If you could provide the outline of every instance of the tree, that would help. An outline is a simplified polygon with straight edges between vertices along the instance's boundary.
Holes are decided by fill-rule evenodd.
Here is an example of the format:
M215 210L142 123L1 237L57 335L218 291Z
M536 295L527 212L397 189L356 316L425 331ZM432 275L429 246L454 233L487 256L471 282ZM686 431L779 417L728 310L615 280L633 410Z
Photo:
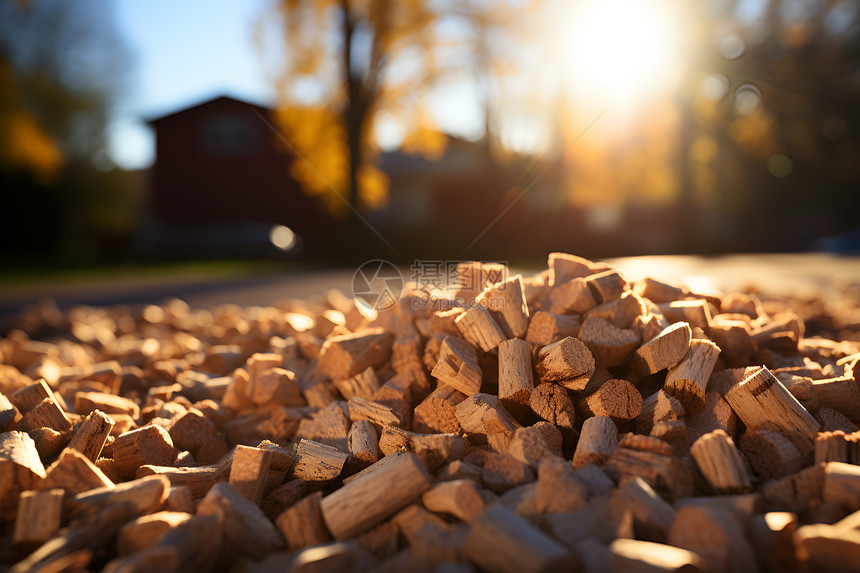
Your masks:
M366 209L382 205L387 199L388 179L373 163L379 152L373 129L382 120L396 122L403 132L402 151L437 158L445 151L447 137L439 132L428 106L427 93L444 77L486 77L490 69L488 38L492 30L502 30L500 13L508 20L515 18L523 2L477 7L478 2L433 2L425 0L284 0L278 5L285 22L286 63L277 81L280 103L278 122L290 144L301 157L294 161L290 170L309 194L321 196L333 211L344 213L348 207Z

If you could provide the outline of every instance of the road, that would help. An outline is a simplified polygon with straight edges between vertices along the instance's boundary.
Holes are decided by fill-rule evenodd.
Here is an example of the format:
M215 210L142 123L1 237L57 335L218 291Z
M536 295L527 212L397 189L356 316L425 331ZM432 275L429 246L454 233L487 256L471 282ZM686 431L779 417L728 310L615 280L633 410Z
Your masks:
M284 298L308 298L334 287L351 296L354 269L333 269L329 270L274 273L226 279L135 279L47 285L4 291L0 296L0 317L17 312L25 305L46 297L55 298L63 309L79 304L101 305L157 303L172 295L181 298L194 307L213 307L226 302L241 305L265 305ZM777 294L838 293L851 289L860 289L860 259L814 254L763 254L713 257L687 256L655 256L608 259L609 263L616 265L631 281L647 276L688 285L697 290L720 290L726 292L752 286L760 290ZM409 269L403 269L404 278L410 279Z

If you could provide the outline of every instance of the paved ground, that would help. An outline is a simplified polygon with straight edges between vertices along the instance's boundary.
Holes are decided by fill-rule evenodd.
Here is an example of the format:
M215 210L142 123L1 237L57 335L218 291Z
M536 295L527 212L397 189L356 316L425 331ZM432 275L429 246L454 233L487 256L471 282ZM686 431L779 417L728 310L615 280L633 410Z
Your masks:
M219 280L184 277L177 279L128 279L70 284L54 284L4 291L0 296L0 316L16 312L26 304L47 297L55 298L63 308L79 304L98 305L156 303L170 296L180 297L195 307L210 307L224 303L244 305L264 305L283 298L306 298L336 287L350 296L354 269L334 269L334 270L275 273ZM860 288L860 259L812 254L738 255L718 257L673 256L635 257L608 260L619 267L631 281L648 275L665 280L683 283L698 290L738 290L750 285L767 292L803 294L814 289L835 292ZM409 279L409 270L404 270L405 277Z

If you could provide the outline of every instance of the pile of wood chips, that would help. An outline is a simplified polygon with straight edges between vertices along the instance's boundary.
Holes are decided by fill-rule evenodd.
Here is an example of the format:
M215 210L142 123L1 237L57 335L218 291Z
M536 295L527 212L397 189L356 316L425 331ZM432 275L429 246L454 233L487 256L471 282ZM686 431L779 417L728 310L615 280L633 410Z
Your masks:
M795 305L746 294L701 294L649 278L631 285L616 269L571 255L553 253L547 270L532 278L508 277L499 264L466 263L458 267L461 289L449 299L430 298L419 288L408 289L394 308L376 313L333 290L317 301L288 301L269 307L191 309L179 299L140 308L76 308L64 314L48 303L28 310L0 342L0 559L12 572L275 571L711 571L860 571L860 390L854 375L859 343L810 335ZM833 325L819 313L806 321Z

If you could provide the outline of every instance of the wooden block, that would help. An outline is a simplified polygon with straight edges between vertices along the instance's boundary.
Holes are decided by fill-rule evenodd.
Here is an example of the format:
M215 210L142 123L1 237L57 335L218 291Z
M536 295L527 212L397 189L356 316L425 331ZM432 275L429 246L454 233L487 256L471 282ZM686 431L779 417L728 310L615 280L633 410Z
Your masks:
M577 315L573 315L555 314L538 310L531 318L526 336L528 342L537 346L545 346L569 336L574 338L578 335L581 325L581 318Z
M750 534L751 540L756 550L759 561L767 571L790 571L799 569L793 539L799 521L795 514L788 512L768 512L753 517L750 523Z
M456 406L468 397L458 390L444 383L440 383L435 390L422 401L414 410L413 425L413 431L424 433L457 433L462 430L456 416Z
M106 441L116 423L108 415L96 409L88 415L74 434L67 447L80 451L87 459L94 463L99 457Z
M349 455L331 446L303 439L295 445L295 453L297 457L293 470L293 476L308 481L329 481L337 478L343 470Z
M586 313L584 317L593 316L601 318L619 328L624 329L630 328L635 319L647 316L648 312L646 309L645 301L637 293L627 290L619 297L605 302L593 308Z
M597 415L587 419L583 422L579 440L573 458L573 467L580 467L590 463L600 464L606 460L612 453L617 445L618 439L617 427L610 417Z
M684 321L689 323L693 327L698 327L705 331L709 328L711 320L711 314L707 301L699 299L697 300L682 300L665 303L659 303L658 307L665 317L670 323L674 323Z
M751 429L776 429L791 441L805 457L814 451L813 441L820 427L818 423L773 375L766 367L760 367L726 393L725 399L744 424Z
M679 509L668 535L668 543L697 553L703 557L710 571L719 572L757 572L759 569L753 549L738 522L732 515L721 510L699 506L684 506Z
M279 532L259 508L243 496L229 483L221 482L214 485L198 505L197 512L199 516L213 515L221 517L223 537L226 542L242 554L256 560L260 559L269 553L284 547L284 542Z
M247 413L237 416L227 423L224 428L224 435L231 444L255 445L265 439L273 439L277 441L289 440L293 435L301 419L307 412L307 408L289 408L278 405L263 406Z
M536 469L541 461L545 459L562 458L562 434L556 426L547 422L539 422L534 425L520 428L516 430L508 446L507 451L510 455Z
M416 394L415 399L417 400L429 394L429 380L425 380L423 376L419 377L410 372L405 372L401 374L396 374L386 381L373 396L373 401L391 408L401 420L400 427L411 428L413 412L413 389ZM425 381L427 382L427 388L423 387Z
M691 446L691 453L702 474L715 493L720 494L742 493L751 490L751 484L739 452L730 437L723 430L716 430L701 437Z
M860 466L838 462L827 462L824 467L824 476L822 497L825 502L833 502L838 503L852 511L860 510Z
M323 544L332 540L324 524L320 508L322 493L318 491L306 496L279 515L275 521L276 526L283 536L289 549L299 549L310 546Z
M328 338L323 344L317 365L317 370L332 380L338 380L352 377L370 367L377 367L389 357L394 335L379 328L372 328L349 334L341 335Z
M436 477L436 482L460 479L471 479L479 484L481 481L481 468L462 460L453 460L442 468Z
M488 286L504 280L507 275L507 268L505 264L499 263L489 263L473 261L458 263L456 267L456 274L455 278L458 289L455 297L463 299L466 302L478 295Z
M751 466L762 482L777 479L800 470L802 466L802 457L798 449L786 438L777 432L747 430L739 439L738 446L749 461Z
M766 483L760 489L761 493L771 508L791 511L799 514L807 510L812 502L820 500L822 495L824 479L824 464L818 464L806 468L783 478Z
M832 408L843 414L850 420L856 424L860 423L860 390L853 375L812 381L813 388L819 406Z
M384 467L351 482L325 497L321 503L321 510L325 524L335 539L344 539L368 530L418 498L430 485L430 478L420 459L415 455L407 453L400 456Z
M167 431L162 427L155 425L148 425L136 430L129 431L117 437L112 446L112 456L116 463L117 470L123 477L133 477L142 465L171 465L176 458L177 452Z
M300 479L293 479L283 483L264 496L260 506L264 513L270 520L274 521L278 516L308 493L311 484Z
M721 348L723 358L728 365L734 367L742 366L752 363L754 355L757 349L750 335L750 325L742 320L730 320L721 317L725 315L719 315L714 318L708 331L708 337Z
M576 338L566 337L559 341L543 347L538 351L537 356L536 370L542 382L556 382L565 387L572 390L582 390L595 370L595 361L590 351L582 341Z
M188 451L195 456L203 445L216 437L217 433L215 426L202 412L195 408L192 408L170 421L169 434L174 445L181 450Z
M693 477L691 469L675 456L672 446L656 438L646 436L627 434L619 443L608 460L604 463L603 468L607 475L617 481L627 478L640 477L650 484L658 493L670 500L691 496L693 492Z
M230 470L230 466L223 467L215 465L196 467L180 467L149 465L143 465L137 472L137 477L143 477L149 475L163 475L168 478L172 486L187 486L191 491L194 499L202 498L216 482L228 480Z
M453 460L462 458L467 452L469 444L465 438L455 434L418 434L390 426L383 428L379 441L379 448L384 457L396 452L412 452L418 456L430 472L434 471L444 464Z
M392 517L391 521L399 531L400 535L410 546L416 538L419 531L429 524L432 526L445 527L447 526L446 522L440 517L424 508L420 503L412 503L397 513Z
M187 486L171 486L168 491L168 494L162 506L165 511L169 511L183 513L194 513L194 506L191 488Z
M307 403L297 382L295 373L284 368L276 367L271 367L252 377L248 396L257 405L272 404L279 404L289 407L300 407Z
M125 414L137 419L140 415L140 408L133 400L112 394L97 392L79 392L75 394L75 412L82 415L86 415L96 410L99 410L109 415L116 414Z
M20 389L10 396L10 400L20 413L24 414L33 408L47 398L56 401L55 395L43 378L33 383Z
M542 514L552 514L574 512L584 508L589 493L577 477L572 465L564 459L547 459L541 461L537 467L538 477L532 503L533 509Z
M35 485L36 489L51 489L58 488L63 490L71 496L96 488L111 487L115 484L105 474L80 452L71 448L67 448L61 452L57 460L47 468L45 478Z
M496 349L501 342L507 338L503 331L488 310L479 304L471 307L456 318L455 323L463 337L467 342L486 352Z
M606 381L593 393L587 396L576 403L577 414L583 419L593 416L607 416L619 424L635 418L641 413L643 401L640 392L633 384L626 380L613 378Z
M72 436L70 431L59 432L51 428L46 427L42 427L28 431L28 433L34 441L38 452L41 459L45 461L53 460L69 443Z
M688 322L678 322L666 328L655 337L636 349L631 358L631 365L638 376L643 377L657 372L661 370L674 367L686 355L690 345L692 332Z
M670 545L635 539L615 539L609 546L612 556L612 562L613 570L634 573L687 572L692 573L709 571L707 564L701 556L695 552Z
M234 453L228 482L241 494L254 504L259 505L262 499L272 458L272 452L268 450L239 445L237 445Z
M836 431L822 432L816 435L815 444L815 463L823 463L834 461L847 463L860 464L860 432L856 432L847 434L841 430Z
M591 352L597 365L609 368L622 364L640 342L640 336L632 330L618 328L604 319L594 316L588 316L584 321L580 330L579 336Z
M574 404L565 388L554 383L541 383L531 392L529 405L533 413L543 419L563 429L572 430L576 419Z
M157 544L173 529L191 518L191 514L182 512L168 511L161 511L139 517L123 525L118 532L116 545L119 555L130 555L149 548Z
M348 436L348 447L350 456L347 464L351 473L355 473L378 461L380 457L379 444L378 446L379 438L372 424L366 420L357 420L350 428Z
M646 481L638 477L622 481L615 495L618 503L632 512L634 520L634 527L638 538L658 542L665 542L668 533L676 514L675 508L658 495Z
M350 420L354 422L360 420L367 420L374 424L374 426L380 428L388 425L399 426L403 423L402 419L392 407L358 397L352 397L348 403Z
M61 489L49 489L38 491L22 491L19 498L12 537L12 541L15 545L32 547L43 543L54 537L61 524L64 495L66 493Z
M0 392L0 432L6 432L17 422L21 419L21 416L17 409L7 397Z
M825 407L819 409L816 415L816 419L821 425L821 432L842 431L847 434L857 432L860 428L843 414L835 409ZM811 411L799 397L798 399L808 411ZM798 396L792 392L795 397ZM787 387L790 391L792 389Z
M604 263L594 262L579 256L566 253L555 252L548 255L548 267L550 271L550 282L555 285L561 284L575 278L586 277L612 268Z
M428 490L420 497L424 506L431 511L453 516L467 523L472 523L485 509L485 502L475 481L468 479L460 479L438 483Z
M341 401L337 401L316 412L311 414L311 419L301 419L293 439L307 439L333 446L343 451L347 451L347 443L350 424L348 406Z
M524 338L529 325L529 311L526 301L523 282L521 275L516 275L489 286L476 297L476 302L488 309L503 332L506 338Z
M858 564L860 560L860 531L841 528L823 524L815 524L799 527L794 535L794 544L801 562L807 570L834 573L840 572L859 571Z
M466 559L485 570L515 573L572 570L578 567L577 559L556 541L527 521L501 506L497 505L489 508L473 522L463 547L463 553Z
M516 429L521 426L499 403L497 396L483 393L478 393L469 397L458 404L455 409L456 415L462 429L469 434L470 442L479 444L492 439L505 450Z
M134 515L139 515L158 510L166 498L170 485L169 479L161 475L151 475L113 486L97 488L78 493L68 500L68 507L73 515L81 513L100 510L112 505L129 504Z
M60 432L66 432L70 430L72 425L67 415L54 399L50 398L45 398L44 400L25 413L17 424L18 428L28 431L34 430L40 428L50 428Z
M720 348L708 340L700 339L693 339L686 354L677 364L669 369L664 386L666 392L679 400L688 414L692 414L704 410L705 404L705 393L711 374L720 354Z
M531 393L534 389L534 381L532 372L531 355L528 342L518 338L512 338L501 343L499 347L499 398L502 405L515 417L524 418L530 410Z
M379 388L380 384L373 368L370 367L350 378L334 380L334 384L347 401L354 397L359 397L367 399L371 399L373 395Z
M637 433L644 434L650 434L655 424L660 422L681 420L685 417L685 410L679 401L661 389L657 392L643 399L642 409L640 413L636 418L636 427Z
M21 491L32 489L39 478L44 478L46 473L33 440L25 433L17 431L11 431L0 434L0 479L0 516L11 521L14 516L15 508L18 502L18 497Z
M599 304L619 298L629 287L627 280L616 269L612 269L590 275L584 279L598 303Z
M582 314L599 304L583 278L576 277L566 282L557 284L550 293L549 298L549 312L556 314Z

